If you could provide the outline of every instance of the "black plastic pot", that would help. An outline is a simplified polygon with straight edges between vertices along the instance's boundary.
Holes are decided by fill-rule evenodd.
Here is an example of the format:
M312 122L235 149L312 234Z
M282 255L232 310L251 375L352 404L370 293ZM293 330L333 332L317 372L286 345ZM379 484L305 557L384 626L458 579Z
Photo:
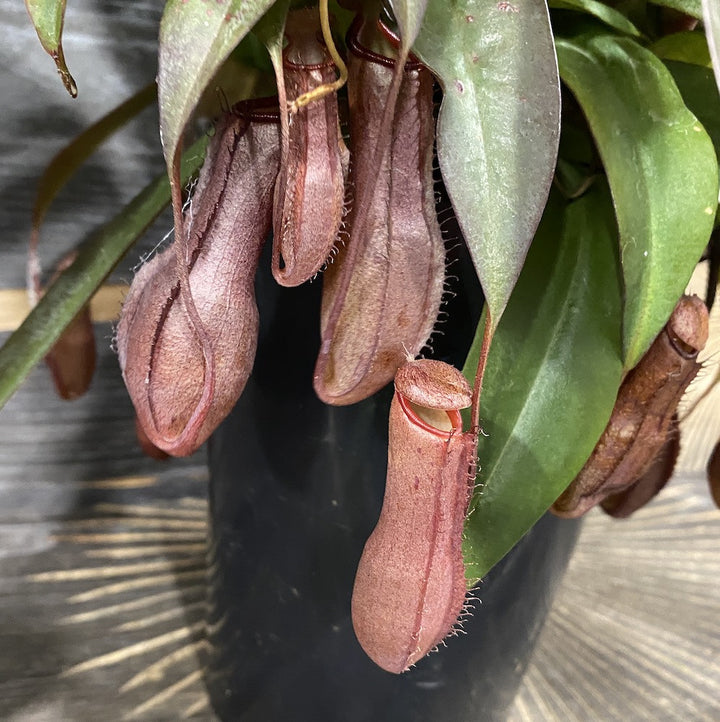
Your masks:
M464 623L465 635L449 639L446 647L424 659L412 670L399 676L383 672L367 658L355 639L350 618L350 600L355 570L365 542L379 515L385 478L388 411L391 389L352 407L329 408L317 400L310 385L318 341L319 283L291 290L277 288L269 275L262 272L257 284L261 311L261 330L255 370L236 408L210 442L211 577L208 628L209 649L207 680L213 705L221 719L229 721L366 721L441 720L449 722L501 719L517 688L553 594L574 545L578 524L546 516L474 591L473 615Z

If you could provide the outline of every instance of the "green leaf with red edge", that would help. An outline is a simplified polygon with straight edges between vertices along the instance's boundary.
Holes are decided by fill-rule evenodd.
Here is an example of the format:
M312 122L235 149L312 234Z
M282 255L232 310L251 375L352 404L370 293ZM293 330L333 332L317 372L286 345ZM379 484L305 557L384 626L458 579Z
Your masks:
M720 87L720 5L717 0L702 0L703 16L704 23L708 46L713 64L716 81L719 89Z
M184 130L206 86L236 46L273 4L274 0L216 0L209 2L202 0L168 0L161 20L158 77L160 128L166 162L171 179Z
M167 177L163 174L143 190L108 223L79 248L75 261L49 288L21 325L7 340L0 350L0 408L4 405L36 363L44 357L65 328L87 302L129 248L168 204L170 200L170 189ZM181 178L185 183L202 165L208 138L203 136L184 154L180 169Z
M65 0L25 0L26 7L37 33L42 46L54 61L61 79L67 91L73 98L77 96L77 86L66 64L62 44L62 36L66 3Z
M485 294L494 327L498 323L512 291L546 202L556 163L560 117L559 81L547 7L544 0L515 0L499 3L476 0L430 0L413 51L435 72L445 93L438 120L437 139L438 156L443 178Z
M566 206L557 193L552 194L505 314L499 324L490 349L481 399L481 436L476 490L465 526L463 550L469 584L481 578L515 545L579 472L597 442L611 414L622 376L621 345L622 306L617 253L617 228L609 195L604 182L597 182L587 194ZM482 325L463 369L467 379L474 378L482 338Z
M712 230L718 196L718 167L712 141L694 115L689 111L668 70L658 57L631 39L599 32L589 32L570 38L556 38L561 77L576 97L587 119L608 177L620 230L621 260L625 284L624 339L625 369L635 366L669 317L707 243Z

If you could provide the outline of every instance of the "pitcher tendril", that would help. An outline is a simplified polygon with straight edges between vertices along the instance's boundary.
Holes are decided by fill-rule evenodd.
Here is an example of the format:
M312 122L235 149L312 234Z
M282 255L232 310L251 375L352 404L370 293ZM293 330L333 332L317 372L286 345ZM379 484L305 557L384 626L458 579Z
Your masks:
M295 114L303 107L338 90L346 83L348 75L347 67L339 53L334 43L329 21L328 0L321 0L319 6L322 35L329 53L339 72L339 76L336 81L318 87L301 95L289 104L289 110L291 114Z

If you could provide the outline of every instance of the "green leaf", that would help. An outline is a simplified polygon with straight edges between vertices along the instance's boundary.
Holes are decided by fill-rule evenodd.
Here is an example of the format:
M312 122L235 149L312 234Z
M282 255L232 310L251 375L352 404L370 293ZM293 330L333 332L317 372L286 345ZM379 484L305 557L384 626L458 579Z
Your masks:
M701 0L650 0L654 4L670 8L678 11L697 19L702 19L702 13ZM709 1L714 2L714 0Z
M291 0L278 0L254 27L254 35L262 42L270 56L275 73L278 78L278 88L283 69L282 55L286 18Z
M333 21L332 25L333 29L333 33L338 35L340 39L344 40L351 25L354 20L356 13L350 9L350 6L344 7L339 4L338 0L329 0L329 12Z
M156 97L155 83L153 82L122 103L85 130L75 138L53 158L46 168L39 182L32 222L34 232L37 232L50 205L57 194L99 145L150 104Z
M244 66L247 70L253 69L267 75L273 75L274 73L270 58L266 48L261 40L258 36L258 30L265 18L270 16L279 9L287 8L288 4L288 0L277 0L272 7L254 27L252 32L248 33L242 41L236 47L230 55L228 59L236 61L239 65Z
M666 65L671 73L688 109L695 114L711 138L716 149L716 153L720 153L720 97L712 69L682 62L666 61Z
M413 44L418 36L428 3L428 0L390 0L394 15L400 29L403 52L406 53Z
M708 47L705 36L699 32L686 31L663 36L649 47L657 56L664 60L672 60L699 65L711 68L712 64Z
M638 38L641 34L637 28L625 15L611 7L597 0L549 0L548 4L550 8L559 9L577 10L591 15L602 21L607 25L621 32Z
M34 365L42 359L68 324L85 304L129 248L170 201L170 190L167 178L163 175L144 189L102 229L78 249L78 254L73 265L60 275L21 325L8 339L0 350L0 408L8 400ZM180 175L185 181L201 166L208 138L204 136L184 154Z
M720 88L720 4L715 0L702 0L703 10L703 17L709 50L712 58L715 75L718 88Z
M59 75L67 91L73 98L77 97L77 86L67 67L62 46L62 37L66 0L25 0L26 7L37 33L42 46L55 62Z
M201 0L168 0L161 21L158 78L158 87L161 134L166 162L171 176L184 129L204 90L218 69L237 45L272 4L274 0L215 0L208 2Z
M475 582L509 551L575 477L593 449L611 414L622 374L621 349L621 295L617 256L617 231L608 192L599 182L585 196L565 207L553 193L505 315L499 325L490 350L481 404L483 434L480 438L478 487L466 522L464 552L468 581ZM475 375L482 325L463 372L470 380Z
M630 39L604 34L588 33L571 39L556 38L561 77L571 89L585 113L608 176L618 219L625 290L624 332L624 358L626 370L635 366L666 321L683 291L712 231L718 195L718 167L711 139L685 104L668 70L656 56Z
M557 165L554 181L554 185L558 188L567 199L574 199L583 195L597 178L601 171L600 161L591 135L584 121L580 123L566 119L562 128Z
M430 0L419 36L412 50L437 74L444 91L437 132L438 157L445 183L487 299L493 326L499 321L518 276L547 199L557 156L560 114L559 83L548 13L544 0L518 0L511 3L489 3L482 0Z
M270 54L274 66L277 61L282 61L282 57L283 42L287 13L290 5L290 0L276 0L275 4L270 8L254 27L254 33L264 45Z

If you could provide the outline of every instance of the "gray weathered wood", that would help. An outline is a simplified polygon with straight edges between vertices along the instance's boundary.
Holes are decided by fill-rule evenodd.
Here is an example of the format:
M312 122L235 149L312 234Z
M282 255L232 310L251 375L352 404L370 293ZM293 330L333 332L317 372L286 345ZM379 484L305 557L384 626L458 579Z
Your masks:
M190 459L158 463L143 456L135 441L132 407L123 386L111 343L112 324L97 324L98 370L89 394L73 404L58 400L45 367L36 368L0 414L0 720L64 720L119 719L134 713L140 719L177 719L196 708L195 718L212 719L200 678L174 692L171 686L201 670L200 650L171 657L200 639L204 594L205 489L207 476L202 451ZM68 2L64 47L79 89L79 99L71 100L60 83L51 60L41 48L22 3L1 0L0 17L4 39L0 46L0 198L1 288L23 288L25 281L25 260L35 188L46 164L73 136L155 77L156 35L163 2ZM43 228L40 250L45 269L112 214L164 168L158 137L156 109L149 109L101 149L58 197ZM121 686L162 658L168 668L124 692ZM168 642L115 660L101 657L164 636ZM172 226L166 213L140 247L152 248ZM130 585L93 600L73 601L73 597L107 585L124 583ZM116 280L129 280L141 250L133 250L113 275ZM98 569L98 578L71 579L62 576L77 569ZM91 660L97 665L67 676L67 670ZM118 577L101 578L121 566L128 570ZM153 517L137 516L143 505Z

